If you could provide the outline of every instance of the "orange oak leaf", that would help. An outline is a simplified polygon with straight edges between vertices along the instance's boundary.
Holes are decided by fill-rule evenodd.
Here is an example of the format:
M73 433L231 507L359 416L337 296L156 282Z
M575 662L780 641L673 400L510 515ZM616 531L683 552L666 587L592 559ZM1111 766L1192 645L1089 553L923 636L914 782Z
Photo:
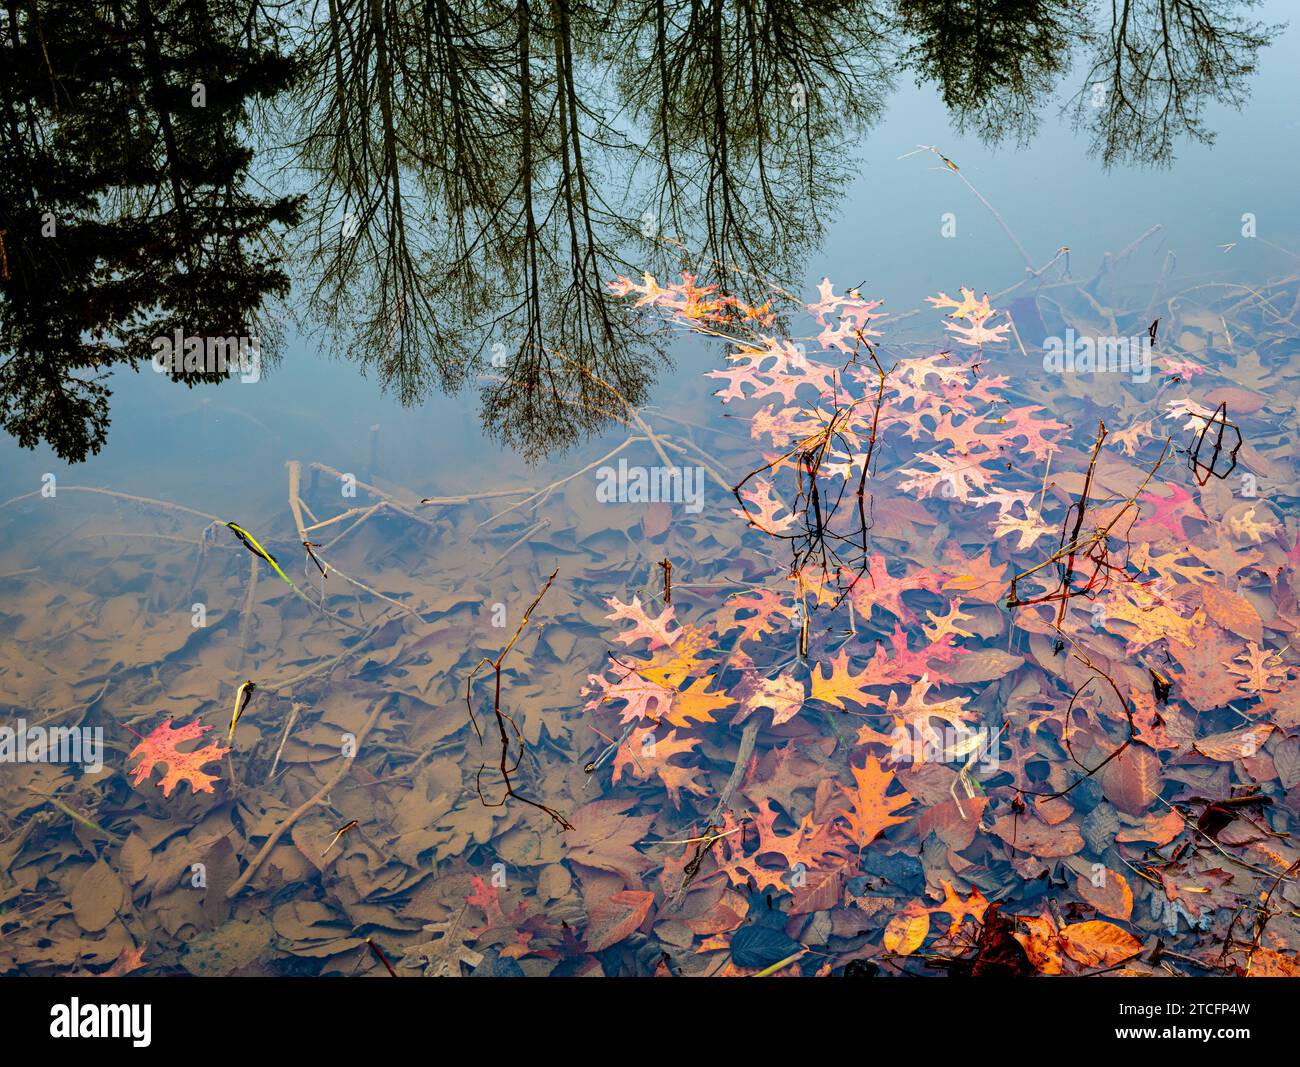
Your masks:
M660 738L655 724L641 729L634 729L624 744L619 746L614 759L611 783L617 783L626 769L634 779L647 780L656 775L662 780L675 807L680 807L680 791L684 788L697 796L706 793L705 788L693 779L697 769L668 763L673 755L692 752L699 743L698 739L678 739L676 730L671 730Z
M863 707L884 704L881 698L867 691L868 686L881 684L879 676L871 669L871 665L856 675L851 673L848 650L841 648L840 652L825 665L830 671L829 675L823 675L821 671L814 669L811 674L811 697L845 710L845 699Z
M910 816L900 816L896 813L909 805L914 798L905 790L891 795L887 792L896 779L894 773L883 770L875 756L868 756L864 767L860 768L850 765L855 781L855 788L844 790L850 801L851 806L838 812L848 821L852 838L860 848L867 846L890 826L906 822Z
M1278 690L1289 675L1279 653L1268 649L1262 649L1252 640L1247 648L1233 663L1225 664L1226 671L1244 679L1238 685L1239 690L1256 695Z
M990 902L985 898L978 888L974 888L967 900L963 901L955 891L951 882L944 880L941 882L945 895L943 902L930 908L930 912L942 912L949 915L950 923L946 936L952 937L959 930L966 916L971 917L981 924Z
M104 971L94 977L122 977L144 967L143 956L147 943L143 943L133 949L123 948L111 966Z
M756 640L765 635L791 629L795 608L794 599L766 589L744 590L729 598L724 606L720 608L715 618L716 632L720 638L737 626L742 630L737 640L738 644Z
M141 756L141 762L134 768L132 784L137 786L147 779L158 762L166 764L167 770L160 783L164 797L169 797L174 788L182 781L188 781L194 793L213 792L212 783L220 780L218 776L203 772L202 765L221 759L229 750L215 742L188 752L178 752L178 745L197 738L212 727L203 725L198 718L188 725L175 729L171 727L172 718L168 718L137 745L128 756L128 760Z

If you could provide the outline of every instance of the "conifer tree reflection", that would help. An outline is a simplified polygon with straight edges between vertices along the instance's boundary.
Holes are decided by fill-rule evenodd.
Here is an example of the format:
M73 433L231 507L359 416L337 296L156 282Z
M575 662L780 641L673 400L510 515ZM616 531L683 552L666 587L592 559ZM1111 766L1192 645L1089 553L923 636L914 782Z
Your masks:
M0 424L26 448L45 441L64 460L78 461L103 447L110 419L105 374L111 366L148 364L152 339L179 330L186 335L246 336L258 332L255 321L267 296L287 293L289 280L275 251L276 235L298 222L297 199L249 192L247 177L253 153L242 137L251 101L275 96L290 84L293 68L255 6L231 0L184 4L129 0L103 5L55 1L9 5L0 12L0 229L5 251L0 293ZM188 384L221 379L221 373L182 369L174 376Z

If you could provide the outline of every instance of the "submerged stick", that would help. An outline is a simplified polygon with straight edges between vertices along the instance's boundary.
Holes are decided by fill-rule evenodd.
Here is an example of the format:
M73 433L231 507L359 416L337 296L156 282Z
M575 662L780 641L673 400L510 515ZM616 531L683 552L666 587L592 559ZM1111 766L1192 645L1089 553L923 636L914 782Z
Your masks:
M499 768L505 787L505 793L497 803L489 803L484 796L481 785L481 776L487 764L482 764L476 776L476 791L485 807L504 807L508 798L513 798L545 812L566 831L574 828L563 815L554 809L519 794L515 789L510 776L519 767L524 751L522 735L515 720L501 708L501 678L502 664L530 620L533 611L549 589L558 573L558 566L547 579L541 590L525 611L522 620L508 643L494 661L483 657L467 678L466 701L471 723L481 743L483 736L473 711L472 700L472 683L481 668L488 666L492 668L494 676L494 693L493 710L498 728L501 750ZM509 757L510 739L506 723L513 729L520 751L511 766Z
M245 870L226 892L227 899L232 899L242 891L277 844L285 832L290 829L303 814L321 802L345 777L361 750L362 744L384 707L385 700L376 700L370 715L356 737L355 748L356 755L344 758L343 766L314 794L291 813L271 834Z

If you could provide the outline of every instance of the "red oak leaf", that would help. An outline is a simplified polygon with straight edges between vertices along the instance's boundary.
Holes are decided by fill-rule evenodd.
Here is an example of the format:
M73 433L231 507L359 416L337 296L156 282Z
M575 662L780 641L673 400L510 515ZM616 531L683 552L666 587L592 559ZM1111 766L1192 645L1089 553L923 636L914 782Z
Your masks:
M1144 504L1150 507L1150 513L1143 515L1142 524L1160 527L1168 531L1181 541L1185 541L1189 538L1183 524L1185 519L1191 518L1206 521L1205 516L1188 490L1174 483L1167 483L1170 492L1167 498L1150 491L1146 492L1140 497Z
M615 597L606 598L606 605L614 610L606 618L612 620L629 620L635 623L634 628L615 635L617 640L630 645L641 639L649 639L651 649L671 646L682 633L680 628L670 631L667 626L674 621L675 609L669 606L653 619L647 615L638 596L634 596L631 604L624 604Z
M197 738L212 727L203 725L199 719L176 730L171 727L172 720L168 718L137 745L128 756L128 760L141 755L141 762L134 768L132 784L137 786L147 779L157 763L166 763L167 771L160 783L164 797L169 797L173 789L182 781L188 781L194 793L213 792L212 783L220 780L218 776L205 773L201 769L204 764L218 760L230 750L215 742L188 752L178 752L177 745Z

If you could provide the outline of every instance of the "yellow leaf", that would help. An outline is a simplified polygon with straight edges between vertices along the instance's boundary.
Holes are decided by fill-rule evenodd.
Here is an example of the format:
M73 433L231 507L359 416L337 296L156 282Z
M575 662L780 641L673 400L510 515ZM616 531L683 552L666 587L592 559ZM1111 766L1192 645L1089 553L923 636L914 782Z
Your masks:
M906 956L917 950L923 943L929 931L930 919L927 911L914 911L910 905L905 911L893 917L886 926L883 938L885 948L896 954Z
M1084 922L1070 924L1061 929L1059 936L1061 944L1067 955L1085 966L1114 966L1132 957L1141 951L1142 943L1127 931L1111 923L1099 920Z

